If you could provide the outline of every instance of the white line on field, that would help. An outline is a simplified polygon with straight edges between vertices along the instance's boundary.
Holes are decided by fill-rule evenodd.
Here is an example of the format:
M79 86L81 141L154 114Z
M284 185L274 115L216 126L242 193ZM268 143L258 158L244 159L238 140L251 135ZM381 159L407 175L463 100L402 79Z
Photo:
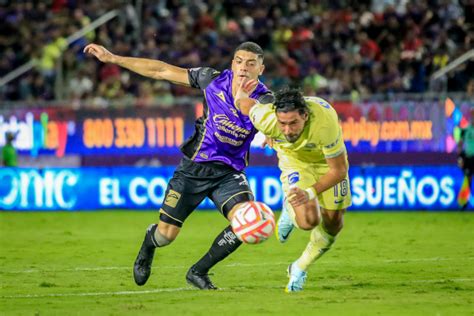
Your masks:
M62 293L40 294L13 295L9 296L1 296L0 298L32 298L55 297L61 297L84 296L101 296L124 295L130 295L147 294L167 292L172 292L189 291L198 290L190 287L188 288L170 288L150 290L134 291L127 291L105 292L96 292L74 293Z
M443 261L462 260L474 260L474 257L458 258L449 258L436 257L432 258L421 258L401 259L396 259L384 260L384 262L389 263L401 263L408 262L427 261Z
M133 266L112 266L106 267L81 267L61 269L36 269L14 270L4 270L0 269L0 273L29 273L52 272L69 272L92 271L117 270L131 270ZM381 260L378 262L389 263L396 263L419 262L453 261L474 260L474 257L454 258L432 257L434 258L415 258L393 259ZM246 263L233 263L221 265L225 267L241 267L264 266L271 266L288 265L290 261L278 262ZM341 264L341 262L332 260L330 261L326 260L318 262L318 265L328 265ZM160 269L187 269L189 266L162 266L158 265ZM348 264L365 264L374 263L374 261L368 262L363 262L359 261L355 262L344 261Z
M89 296L108 296L135 295L172 292L193 291L198 291L197 289L189 287L184 288L170 288L150 290L134 291L97 292L67 293L34 294L11 295L7 296L0 296L0 299L11 299L34 298L57 297L66 297ZM451 279L442 279L420 280L405 280L393 281L375 280L380 283L385 284L430 283L462 282L473 282L474 278L455 278ZM342 286L357 283L356 281L349 281L337 282L331 286ZM234 287L230 288L221 288L218 290L244 290L249 288L243 287ZM272 289L283 289L279 286L270 286L264 287L261 288ZM368 281L368 285L374 285L378 282Z

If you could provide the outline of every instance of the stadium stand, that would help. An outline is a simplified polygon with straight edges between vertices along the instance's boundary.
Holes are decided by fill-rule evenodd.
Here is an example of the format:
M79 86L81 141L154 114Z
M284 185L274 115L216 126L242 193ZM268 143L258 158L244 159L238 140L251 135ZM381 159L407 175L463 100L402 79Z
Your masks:
M128 6L122 1L63 1L50 2L22 1L0 7L0 74L4 75L32 59L37 61L36 68L0 88L0 100L46 101L61 98L74 102L107 106L111 100L119 99L137 106L151 106L158 97L163 104L172 105L175 95L193 95L193 90L145 79L135 80L136 76L114 65L103 65L84 56L82 49L86 43L93 41L101 44L117 54L161 59L187 68L205 64L222 70L230 61L224 58L237 43L247 40L258 42L267 51L265 81L270 88L277 89L289 84L302 85L307 95L350 95L353 99L373 94L422 93L429 89L429 78L431 74L474 47L473 6L472 1L442 0L403 1L277 1L163 1L153 4L143 1L142 5ZM470 61L453 71L447 79L447 91L472 91L474 62ZM119 9L121 13L118 18L107 23L67 46L64 39L111 9ZM62 71L58 82L58 69Z

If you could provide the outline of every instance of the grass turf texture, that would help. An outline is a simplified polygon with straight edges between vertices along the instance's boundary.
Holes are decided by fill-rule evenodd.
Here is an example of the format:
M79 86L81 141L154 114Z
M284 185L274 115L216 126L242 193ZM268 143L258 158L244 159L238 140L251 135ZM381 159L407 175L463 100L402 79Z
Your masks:
M221 291L198 291L185 283L185 272L208 248L216 235L227 223L217 212L196 212L188 219L180 236L170 247L158 250L150 279L144 287L134 285L132 274L132 265L142 240L146 227L157 218L157 213L148 212L104 211L71 213L0 213L0 315L7 315L224 315L472 315L474 308L474 213L347 213L345 227L332 250L310 268L305 291L287 295L283 290L287 282L286 271L287 264L297 258L307 243L308 232L297 231L286 244L281 245L274 238L260 245L243 245L238 251L214 268L212 279Z

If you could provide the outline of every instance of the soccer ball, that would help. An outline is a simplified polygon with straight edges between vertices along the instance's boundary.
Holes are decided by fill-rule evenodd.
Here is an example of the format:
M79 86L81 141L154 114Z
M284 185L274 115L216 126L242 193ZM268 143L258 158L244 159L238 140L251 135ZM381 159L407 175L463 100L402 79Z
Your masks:
M275 220L274 215L270 208L265 204L261 202L250 201L242 204L240 208L235 213L231 221L231 225L234 233L242 242L250 244L257 244L266 240L273 233L275 226Z

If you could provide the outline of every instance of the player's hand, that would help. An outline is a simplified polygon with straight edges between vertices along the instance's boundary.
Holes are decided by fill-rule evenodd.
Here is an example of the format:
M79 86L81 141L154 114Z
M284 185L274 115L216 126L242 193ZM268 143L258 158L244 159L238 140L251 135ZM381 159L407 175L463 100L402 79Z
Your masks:
M305 204L309 201L309 197L307 192L297 187L294 187L289 190L288 197L288 199L290 203L293 207L297 207Z
M266 136L265 135L265 140L262 142L261 147L261 148L265 148L265 146L268 146L269 148L273 148L273 139Z
M255 79L243 79L241 83L239 88L246 94L249 95L255 90L258 84L258 81Z
M249 98L250 94L254 91L258 83L258 81L254 79L250 80L246 78L240 82L237 92L236 91L235 99L240 99Z
M94 44L88 44L84 49L84 53L93 55L94 56L102 62L106 63L113 62L115 55L113 54L104 47L100 45Z
M253 79L249 80L246 78L240 82L238 89L234 97L234 104L244 115L248 115L251 108L257 101L250 98L250 94L254 91L259 81Z

